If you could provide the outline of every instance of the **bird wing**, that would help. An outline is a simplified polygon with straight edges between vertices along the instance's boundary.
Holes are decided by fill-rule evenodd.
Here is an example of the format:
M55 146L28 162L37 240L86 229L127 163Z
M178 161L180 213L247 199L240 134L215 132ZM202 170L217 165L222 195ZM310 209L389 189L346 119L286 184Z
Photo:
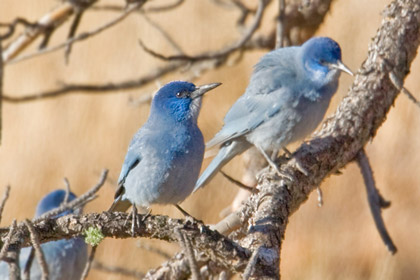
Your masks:
M259 126L281 110L285 103L283 99L278 98L279 95L283 95L286 93L282 93L283 89L279 88L276 93L253 95L244 95L240 97L227 114L224 121L225 123L223 127L206 145L207 148L222 144L235 138L245 135Z
M254 129L279 112L287 102L293 102L297 94L299 94L298 85L294 84L297 79L298 74L295 64L295 59L297 48L291 48L279 49L269 53L262 57L258 64L255 65L253 73L246 91L234 104L225 116L223 128L207 143L206 147L209 148L223 143L246 134Z
M136 138L136 135L132 141L130 145L123 164L118 181L118 187L114 197L115 199L109 210L109 211L124 212L131 206L130 202L126 200L122 200L125 190L124 184L126 179L130 172L132 170L140 163L141 159L141 145L139 145L141 138Z

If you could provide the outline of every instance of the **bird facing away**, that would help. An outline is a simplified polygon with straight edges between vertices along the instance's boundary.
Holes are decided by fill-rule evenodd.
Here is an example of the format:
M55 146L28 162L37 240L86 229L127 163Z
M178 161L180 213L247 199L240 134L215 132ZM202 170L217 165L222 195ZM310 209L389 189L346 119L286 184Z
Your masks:
M81 278L87 259L87 246L82 238L72 238L74 239L53 241L41 244L42 251L43 251L48 268L50 280L78 280ZM64 200L67 192L63 190L55 190L44 197L38 204L35 217L37 218L49 211L59 207ZM35 257L32 263L30 271L30 279L41 279L42 273L37 258ZM20 253L20 267L22 275L31 251L31 247L24 247ZM0 279L8 279L9 273L8 265L3 261L0 265ZM77 211L70 210L59 214L57 217L69 214ZM70 192L67 200L70 201L76 198L74 194Z
M237 155L242 153L253 145L263 154L268 163L278 171L277 165L272 161L268 155L277 155L278 151L290 143L302 139L312 132L320 123L338 86L338 81L341 71L353 74L341 61L341 49L337 42L327 37L316 37L305 42L302 46L281 48L264 55L255 67L248 86L245 92L234 104L224 118L224 126L207 144L207 148L221 146L218 153L196 183L195 191L204 185L228 162Z
M134 136L129 146L118 181L118 188L115 195L115 200L109 211L125 212L131 205L135 214L136 207L147 208L152 204L173 204L181 210L177 204L181 202L191 194L200 171L204 154L205 147L202 134L197 125L197 121L204 93L220 85L220 82L196 87L193 83L181 81L174 81L165 85L157 92L152 101L149 118Z

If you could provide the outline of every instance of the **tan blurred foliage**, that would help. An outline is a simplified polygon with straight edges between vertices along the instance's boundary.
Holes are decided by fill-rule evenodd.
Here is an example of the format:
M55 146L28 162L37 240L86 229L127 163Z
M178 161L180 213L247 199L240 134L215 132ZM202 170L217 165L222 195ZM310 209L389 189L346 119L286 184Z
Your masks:
M322 184L325 206L317 208L316 193L291 217L282 251L281 268L283 279L412 279L420 277L420 172L420 110L401 94L378 134L367 148L378 187L386 198L392 201L392 206L384 212L385 223L399 250L395 256L390 255L380 239L371 217L361 176L355 164L349 165L340 176L333 176ZM180 72L141 89L96 96L74 95L23 104L4 104L3 119L3 138L0 150L0 189L8 184L12 185L11 196L6 206L3 225L9 224L13 218L22 219L33 215L37 201L47 192L64 186L62 177L69 178L73 191L80 195L97 182L101 168L110 168L110 177L116 181L130 138L148 117L148 105L135 106L128 101L130 97L135 99L155 91L162 84L177 79L185 79L192 76L187 72ZM34 92L55 87L58 81L77 82L114 82L143 75L163 63L144 53L138 45L139 38L161 53L174 53L159 33L148 24L142 16L134 13L122 23L100 35L74 46L69 65L65 65L63 51L5 67L5 93L15 95ZM233 40L232 35L236 33L233 16L208 1L187 1L174 12L150 15L152 19L161 23L188 54L217 48ZM344 62L355 71L365 58L368 44L380 23L382 10L389 1L374 0L342 1L336 0L317 34L332 37L341 44ZM204 101L199 123L207 141L221 127L223 116L246 87L253 66L263 52L250 52L239 64L208 72L195 83L222 82L223 86L211 93ZM179 250L179 246L161 241L143 240L106 240L99 246L96 257L103 262L145 272L165 260L138 247L138 243L152 244L171 254ZM219 174L209 186L188 198L182 205L188 212L209 224L219 220L219 213L232 202L237 189ZM52 0L2 0L0 4L0 17L2 22L8 22L18 16L35 20L59 3ZM86 212L107 210L113 200L114 184L109 183L100 192L100 197L87 206ZM116 15L110 12L90 12L85 15L79 30L90 30ZM418 59L413 65L405 86L419 98L420 86L416 78L420 70ZM334 111L352 81L350 77L343 75L339 90L330 107L330 112ZM239 157L227 165L225 170L239 178L244 167ZM274 23L275 5L271 4L262 29L267 30ZM174 207L153 207L153 212L182 217ZM127 279L93 270L88 279ZM67 34L61 30L52 38L53 42L61 42Z

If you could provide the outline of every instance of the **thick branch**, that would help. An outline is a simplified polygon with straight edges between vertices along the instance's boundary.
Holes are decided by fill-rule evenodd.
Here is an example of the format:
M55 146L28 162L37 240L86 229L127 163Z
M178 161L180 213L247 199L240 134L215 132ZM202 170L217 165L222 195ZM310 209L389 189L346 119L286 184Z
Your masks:
M216 261L226 269L230 270L237 273L243 270L250 255L249 251L217 232L211 230L203 225L184 220L172 219L166 216L150 216L143 221L139 216L140 226L135 228L134 236L131 230L131 219L127 220L127 213L105 212L101 213L92 213L81 216L69 215L54 219L41 220L34 222L33 226L39 237L40 243L56 240L73 238L81 235L90 227L98 228L105 237L122 238L143 237L159 239L172 242L176 242L178 237L174 229L178 229L182 231L196 249L204 253L211 259ZM17 246L30 246L30 235L25 225L20 224L16 229L11 241L9 248L14 248ZM9 228L0 229L1 240L4 240L9 232Z

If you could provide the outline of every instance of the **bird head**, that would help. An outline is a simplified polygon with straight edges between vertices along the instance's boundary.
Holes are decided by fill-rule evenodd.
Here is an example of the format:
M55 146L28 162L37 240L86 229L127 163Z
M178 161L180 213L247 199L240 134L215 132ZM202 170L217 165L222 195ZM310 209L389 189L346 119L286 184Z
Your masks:
M326 75L338 78L340 71L353 75L352 71L346 66L345 66L341 60L341 50L339 44L333 40L327 37L314 37L309 40L302 45L302 59L304 64L304 68L309 71L313 72L315 75L313 76L315 79L321 76L323 79Z
M38 217L47 212L56 208L60 207L64 200L66 195L66 191L64 190L56 190L51 192L42 198L42 200L38 203L35 217ZM75 199L76 197L71 191L68 196L68 202L69 202ZM61 216L69 214L74 212L73 210L69 210L61 213L57 216Z
M191 83L183 81L175 81L167 84L160 89L153 98L151 112L151 117L155 117L163 114L165 118L172 118L179 122L185 120L190 120L196 121L200 110L202 97L205 93L220 85L220 83L214 83L200 86L196 86Z

